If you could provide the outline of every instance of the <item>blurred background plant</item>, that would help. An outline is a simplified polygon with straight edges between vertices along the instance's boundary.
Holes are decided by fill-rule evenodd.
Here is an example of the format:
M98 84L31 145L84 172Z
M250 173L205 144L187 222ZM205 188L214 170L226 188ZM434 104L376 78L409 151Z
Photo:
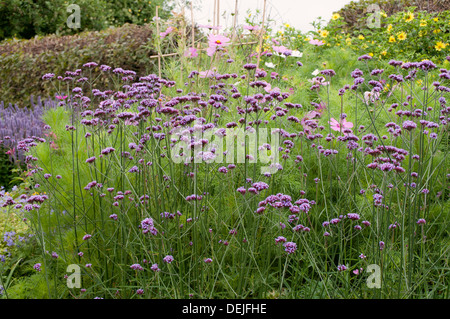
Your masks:
M115 0L111 1L101 0L79 0L75 1L59 0L45 1L47 0L3 0L0 4L0 41L7 38L30 39L36 36L41 36L50 34L63 35L68 35L78 33L85 31L100 31L110 27L119 27L127 23L138 25L143 25L152 21L155 14L155 8L159 5L159 16L164 19L168 18L171 8L169 1L157 0L147 1L125 0ZM79 29L69 28L66 24L67 19L72 12L67 12L67 7L72 4L76 4L80 6L81 19L81 25Z

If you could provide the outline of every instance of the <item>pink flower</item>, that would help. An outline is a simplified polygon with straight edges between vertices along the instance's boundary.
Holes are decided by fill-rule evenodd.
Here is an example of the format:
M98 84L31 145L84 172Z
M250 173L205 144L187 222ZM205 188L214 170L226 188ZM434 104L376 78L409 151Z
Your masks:
M218 73L215 71L217 70L215 67L209 70L199 72L199 77L202 78L210 78L215 77Z
M302 122L300 122L306 132L311 133L318 127L318 120L315 119L321 117L321 113L313 110L314 111L309 111L301 121Z
M218 35L210 34L208 37L208 44L209 46L207 50L207 55L209 56L213 56L217 49L220 48L230 45L230 39L222 35Z
M331 121L329 123L331 127L332 130L336 131L340 131L345 129L349 129L353 127L353 123L345 121L347 120L345 119L341 120L340 124L336 119L332 118L331 117Z
M203 25L198 25L198 27L202 28L206 28L210 30L217 30L221 29L221 26L204 25Z
M321 41L316 39L312 39L314 40L310 40L309 43L313 45L320 46L324 45L324 42Z
M190 57L194 58L198 56L198 54L197 49L196 49L192 47L189 48L189 49L185 51L184 56L186 57Z
M56 98L60 100L63 100L67 98L69 96L65 95L63 96L57 95L56 94Z
M53 149L58 150L59 148L57 144L53 141L50 142L50 147Z
M165 37L173 31L174 31L174 28L169 26L166 30L166 31L160 33L160 35L161 39L165 38Z
M261 27L257 26L244 25L243 28L244 29L251 31L255 31L261 29L259 28Z
M15 154L15 148L11 148L13 149L9 149L6 153L6 154L11 155Z
M380 98L380 93L372 90L373 91L368 91L364 93L364 99L366 103L366 104L373 103Z
M356 275L358 275L363 272L363 268L359 268L361 269L357 269L353 270L353 273Z
M329 85L329 82L325 81L324 82L325 78L320 76L318 77L312 78L311 80L307 80L313 85L320 85L324 86Z
M276 45L272 46L273 51L279 54L284 54L286 52L292 53L293 52L286 47L284 46L274 46Z
M277 87L276 87L272 89L271 85L269 82L265 88L264 86L264 90L268 93L273 92L280 92L281 94L281 90Z
M326 111L326 104L322 102L320 104L316 106L316 110L320 113L322 113L325 109Z

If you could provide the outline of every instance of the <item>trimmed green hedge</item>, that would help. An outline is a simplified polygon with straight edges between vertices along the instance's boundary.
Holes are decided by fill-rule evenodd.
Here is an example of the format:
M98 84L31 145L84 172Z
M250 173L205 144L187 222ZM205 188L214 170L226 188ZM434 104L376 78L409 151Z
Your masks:
M155 14L156 6L160 6L159 12L159 16L163 18L167 18L171 8L167 1L161 0L70 0L2 0L0 3L0 40L14 37L18 38L29 39L37 35L46 35L50 34L69 35L85 31L98 31L103 30L109 27L119 27L126 23L142 25L151 21ZM67 11L70 4L77 4L80 8L80 28L76 29L72 29L67 26L67 20L73 12L72 10Z
M49 83L41 80L42 76L46 73L54 73L62 76L66 70L74 71L87 62L94 62L135 71L139 76L157 72L157 59L149 59L150 55L157 54L153 44L152 31L149 25L142 26L127 24L119 28L111 28L98 32L84 32L76 35L66 36L51 35L30 40L8 40L0 43L0 100L15 104L21 107L30 100L30 95L46 97L53 95L54 91Z

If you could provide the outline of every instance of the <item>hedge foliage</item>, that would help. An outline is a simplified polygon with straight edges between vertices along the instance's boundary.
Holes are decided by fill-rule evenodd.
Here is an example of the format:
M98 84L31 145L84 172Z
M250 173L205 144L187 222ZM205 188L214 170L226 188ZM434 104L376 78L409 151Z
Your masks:
M155 14L155 7L160 5L159 16L163 18L167 18L171 8L167 1L161 0L144 1L140 0L50 0L2 0L0 3L0 41L4 39L16 37L17 38L29 39L37 35L46 35L50 34L65 35L78 33L84 31L99 31L112 26L119 27L126 23L142 25L151 21ZM77 4L80 8L80 28L76 29L72 29L67 26L67 20L74 11L67 8L72 4Z
M153 34L151 27L147 25L142 26L127 24L122 27L109 29L102 31L85 32L75 35L62 36L52 35L26 40L8 40L0 44L0 101L5 101L22 106L29 101L31 95L46 97L51 96L51 87L41 81L41 77L46 73L54 73L62 76L66 70L75 70L85 63L94 61L100 64L112 65L146 75L155 71L156 59L149 59L150 55L155 54Z

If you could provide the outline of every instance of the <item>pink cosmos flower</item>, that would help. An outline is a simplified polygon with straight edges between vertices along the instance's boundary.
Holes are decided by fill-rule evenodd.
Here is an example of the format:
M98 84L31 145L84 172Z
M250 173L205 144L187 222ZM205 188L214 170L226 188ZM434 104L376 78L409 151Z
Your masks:
M330 125L332 130L336 131L340 131L345 129L349 129L353 127L353 123L349 122L346 121L346 119L342 119L341 122L339 122L333 118L332 117L330 122L328 122Z
M320 46L324 45L324 42L316 39L312 39L314 40L310 40L309 43L313 45Z
M244 29L251 31L255 31L261 29L259 28L261 27L257 26L244 25L243 28Z
M268 93L275 92L280 92L281 94L281 90L277 87L276 87L272 89L271 85L269 82L268 84L265 88L264 86L264 90Z
M161 39L165 38L165 37L173 31L174 31L174 28L170 26L166 29L166 31L160 33L160 35Z
M198 27L202 28L206 28L210 30L217 30L221 29L221 26L204 25L203 25L198 25Z
M380 98L380 93L372 90L373 91L366 91L364 94L364 99L366 103L366 104L373 103Z
M320 85L324 86L329 85L329 82L325 81L324 82L325 78L320 76L319 77L315 77L307 81L309 82L313 85Z
M207 55L209 56L213 56L217 49L220 48L230 45L230 39L222 35L218 35L210 34L208 37L208 44L209 46L207 50Z
M184 56L186 57L190 57L194 58L198 56L198 53L196 48L190 47L189 49L185 51Z
M280 55L285 53L286 52L292 53L292 50L289 50L287 47L283 46L274 46L276 45L272 46L272 48L276 53L280 54Z
M215 77L218 73L215 71L217 70L214 66L212 69L204 71L200 71L199 73L199 77L202 78L210 78Z

